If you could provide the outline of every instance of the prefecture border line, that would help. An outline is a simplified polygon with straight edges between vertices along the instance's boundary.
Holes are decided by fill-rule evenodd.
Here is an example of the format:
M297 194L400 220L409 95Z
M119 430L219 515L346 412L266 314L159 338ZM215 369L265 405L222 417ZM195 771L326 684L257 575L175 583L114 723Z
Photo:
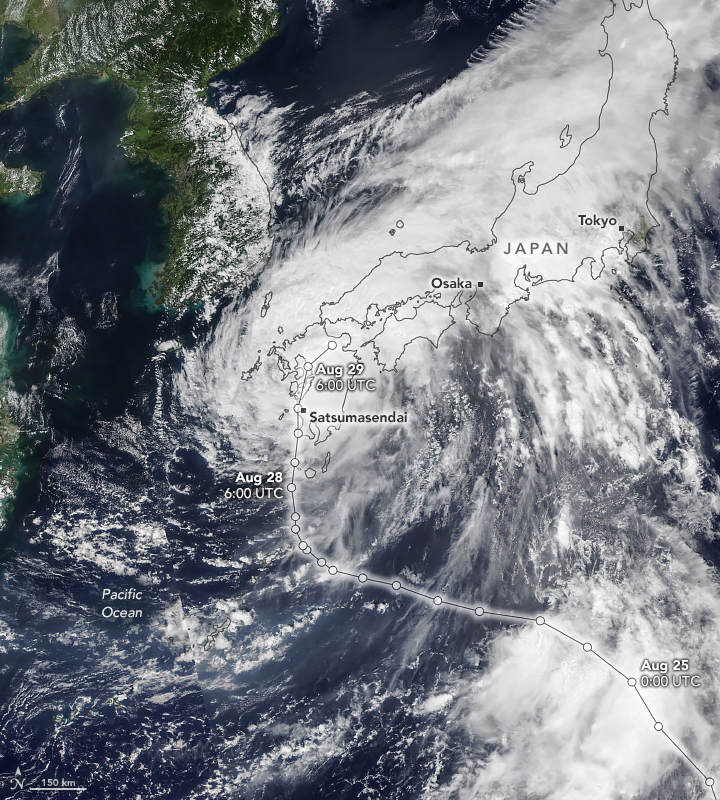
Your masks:
M715 779L707 775L665 730L663 724L654 715L637 685L637 678L629 677L610 661L598 653L590 642L582 642L563 630L547 622L544 616L531 617L514 613L507 610L491 610L481 606L474 607L446 600L442 595L432 595L406 586L396 579L391 581L373 577L363 572L357 573L344 571L333 565L328 563L326 558L315 553L309 543L302 539L300 523L301 515L297 510L295 496L297 489L295 482L296 471L300 464L298 457L300 439L305 435L302 428L303 399L310 389L307 385L308 377L313 369L313 365L322 355L337 348L337 342L330 341L326 349L312 361L306 361L304 368L304 377L293 408L296 414L295 443L294 454L290 462L291 468L291 479L286 488L290 494L292 503L292 521L291 532L297 537L299 549L306 555L314 559L318 567L325 568L331 576L340 575L357 580L361 585L372 584L388 587L396 592L401 592L431 601L437 607L444 605L474 613L478 617L493 617L521 622L534 622L539 626L546 627L580 646L584 652L593 654L624 679L629 687L634 690L653 721L655 730L662 733L681 755L702 777L706 786L710 789L714 800L718 800L715 788Z

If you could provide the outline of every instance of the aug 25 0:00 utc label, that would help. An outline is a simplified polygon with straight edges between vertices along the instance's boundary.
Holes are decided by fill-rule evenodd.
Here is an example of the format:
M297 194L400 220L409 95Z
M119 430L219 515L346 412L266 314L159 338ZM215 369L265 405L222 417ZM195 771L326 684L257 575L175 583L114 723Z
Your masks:
M639 681L641 687L646 688L688 687L699 688L701 684L699 675L689 673L690 663L688 659L682 658L676 658L669 661L654 661L645 658L640 667L641 675Z

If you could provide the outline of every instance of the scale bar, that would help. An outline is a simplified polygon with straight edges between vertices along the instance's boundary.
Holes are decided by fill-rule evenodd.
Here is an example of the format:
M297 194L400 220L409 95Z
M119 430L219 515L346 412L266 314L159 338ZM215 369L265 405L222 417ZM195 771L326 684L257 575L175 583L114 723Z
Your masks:
M51 788L29 787L28 790L31 791L49 792L64 791L71 791L78 792L85 791L87 787L59 787Z

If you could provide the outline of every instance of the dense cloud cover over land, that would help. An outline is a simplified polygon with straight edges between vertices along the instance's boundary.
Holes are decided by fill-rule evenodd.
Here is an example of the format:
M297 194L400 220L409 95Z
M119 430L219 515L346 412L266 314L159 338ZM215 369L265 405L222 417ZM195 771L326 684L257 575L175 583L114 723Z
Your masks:
M716 394L720 361L716 270L720 257L720 59L720 12L712 2L573 0L527 3L453 78L432 80L417 65L400 74L387 53L365 54L367 91L355 94L356 60L326 57L339 23L358 13L358 29L427 44L466 24L477 7L402 4L413 25L393 27L399 9L323 1L290 6L279 36L237 70L212 80L210 105L183 82L175 125L217 167L183 253L195 272L187 291L207 301L176 317L146 309L135 271L160 237L162 181L116 151L131 99L109 80L72 79L17 110L13 142L52 142L54 155L37 194L16 207L48 211L52 224L16 262L7 255L5 285L23 309L29 365L12 401L46 438L36 473L20 493L0 589L3 672L0 753L3 776L20 767L29 787L51 774L86 786L89 798L479 799L710 798L713 792L664 732L709 776L719 775L718 422ZM641 664L686 659L700 686L642 689L662 733L623 676L550 624L592 647L627 676L642 677ZM411 590L467 605L545 619L549 625L517 624L413 596ZM302 65L294 65L298 18L311 34ZM296 68L260 80L282 51ZM143 617L105 617L106 607L138 609ZM245 500L272 485L284 495ZM498 2L489 28L512 7Z
M465 601L533 611L545 606L562 628L593 644L628 675L636 675L643 659L688 658L702 689L647 690L652 711L709 775L717 770L718 600L714 571L701 556L715 536L718 485L704 387L715 385L718 341L713 274L717 249L718 71L710 44L720 16L711 4L578 2L532 7L488 54L432 95L401 109L358 117L351 107L318 120L296 140L288 110L245 96L231 116L280 204L292 195L310 198L277 234L278 244L252 302L227 309L211 342L188 358L177 389L184 402L204 409L212 431L222 430L243 463L258 464L268 451L289 462L304 363L315 360L335 338L346 364L360 357L380 387L343 411L408 409L408 427L304 426L299 458L314 476L297 480L303 537L341 568L401 578L410 586ZM410 714L426 714L438 772L417 797L700 797L711 791L661 734L624 681L597 659L588 660L575 644L536 626L493 630L478 650L483 631L462 616L387 598L398 617L383 647L388 659L373 679ZM238 778L250 795L269 779L290 787L329 760L346 758L370 732L345 730L343 694L359 693L367 678L352 674L334 688L338 710L312 740L300 722L279 734L277 744L244 766ZM347 602L356 589L303 565L282 590L312 596L320 609ZM407 702L409 673L436 651L446 655L425 695ZM443 292L421 302L433 276L482 278L483 290ZM278 152L296 144L296 184L274 171ZM302 404L321 411L339 410L343 399L309 392ZM554 254L513 257L517 242L552 242ZM421 337L405 336L406 323L431 305L440 316L424 319ZM617 226L580 226L578 214L617 217ZM328 450L333 456L326 474L318 471ZM555 242L569 242L569 255L556 251ZM257 633L243 631L247 649Z

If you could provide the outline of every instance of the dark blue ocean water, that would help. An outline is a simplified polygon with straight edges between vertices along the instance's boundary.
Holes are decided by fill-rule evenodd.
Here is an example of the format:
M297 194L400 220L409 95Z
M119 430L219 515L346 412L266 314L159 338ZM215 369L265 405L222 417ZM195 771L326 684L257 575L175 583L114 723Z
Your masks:
M11 166L27 165L45 173L39 194L0 202L0 300L18 323L11 379L32 445L12 520L2 538L0 617L9 632L0 661L0 785L19 766L28 786L53 777L87 785L86 799L210 797L218 779L234 780L251 760L271 756L293 726L312 728L344 715L360 738L292 783L273 777L255 788L243 781L215 796L271 798L355 798L364 784L384 797L418 797L430 779L447 783L469 742L441 738L409 711L415 699L426 695L453 656L473 642L483 663L483 642L472 622L439 614L436 648L418 663L407 665L396 647L418 621L422 608L369 589L360 599L341 585L280 593L273 588L299 566L295 559L271 557L285 543L279 529L286 511L278 505L241 506L220 502L222 490L232 479L237 456L218 431L218 466L211 470L192 433L206 421L183 416L169 385L183 354L158 358L153 342L180 334L189 347L212 334L213 323L190 311L178 317L148 310L138 272L148 257L159 262L168 248L168 224L158 206L170 183L152 164L131 165L117 147L134 96L110 80L84 78L61 82L15 110L0 115L0 156ZM289 165L309 123L364 92L372 109L408 102L419 92L429 92L463 68L469 56L521 2L443 3L343 0L320 25L314 8L298 0L282 5L281 32L236 70L219 77L213 99L226 114L244 93L261 94L296 110L286 158ZM254 637L271 636L282 626L299 627L301 615L323 608L318 624L279 655L246 672L209 658L197 667L186 656L182 630L174 631L171 610L182 606L204 624L224 624L218 600L243 606L253 593ZM421 561L430 574L441 566L452 532L464 519L460 505L402 539L372 568L394 574ZM142 622L102 619L102 590L143 589ZM465 479L469 485L485 469L481 444ZM522 588L491 598L507 604L523 602ZM400 676L385 699L375 702L389 673ZM441 774L435 775L434 747L448 749ZM241 650L252 645L240 632L234 645ZM266 553L269 566L257 566L257 552ZM0 71L14 60L2 51Z
M3 83L0 89L0 102L6 102L12 98L13 94L5 82L12 74L15 68L26 61L39 44L39 39L30 30L8 22L0 28L0 79Z
M90 786L88 797L133 797L153 786L161 787L153 796L186 796L207 777L214 755L207 741L204 704L192 665L177 664L174 646L150 627L150 616L172 603L172 566L168 548L140 542L134 526L157 524L147 463L132 434L120 441L108 441L107 426L128 413L140 428L150 422L147 399L158 389L150 367L154 341L169 321L147 310L137 271L148 255L156 257L167 249L169 230L158 204L170 184L161 170L148 164L131 165L117 147L134 94L109 80L86 78L58 83L27 103L0 116L0 154L11 167L26 164L44 174L40 192L32 197L14 196L0 203L0 258L4 304L17 321L18 336L11 364L12 386L31 448L24 451L26 466L11 521L1 539L4 553L0 592L0 611L10 633L1 664L2 729L0 765L5 790L8 774L20 766L26 785L42 786L41 780L64 780ZM117 560L130 551L141 572L157 576L136 605L143 613L144 623L102 618L102 590L138 589L137 581ZM147 692L170 690L172 701L158 713ZM188 749L171 746L180 736Z
M417 93L428 93L463 69L472 53L485 43L502 22L526 4L521 0L474 2L446 0L436 3L423 0L342 0L332 5L332 10L319 19L316 4L296 1L280 3L280 34L270 40L232 72L222 74L218 79L228 87L235 87L237 93L268 94L280 106L295 104L300 124L339 107L361 93L379 108L406 102ZM232 99L226 98L223 108L229 108Z
M371 113L412 103L464 69L475 51L491 43L502 30L502 22L526 5L526 0L442 0L436 3L425 0L343 0L329 5L331 10L318 17L318 2L298 0L280 3L279 33L233 71L221 73L211 85L210 100L223 115L234 112L237 101L248 95L271 99L273 105L293 110L283 118L282 148L273 153L281 197L274 211L279 222L305 218L307 198L295 196L292 187L304 181L304 170L313 168L305 160L303 150L307 129L323 117L327 135L351 121L366 120ZM358 162L350 158L347 174L337 176L325 190L330 192L351 175ZM343 107L342 121L334 122L331 115Z

